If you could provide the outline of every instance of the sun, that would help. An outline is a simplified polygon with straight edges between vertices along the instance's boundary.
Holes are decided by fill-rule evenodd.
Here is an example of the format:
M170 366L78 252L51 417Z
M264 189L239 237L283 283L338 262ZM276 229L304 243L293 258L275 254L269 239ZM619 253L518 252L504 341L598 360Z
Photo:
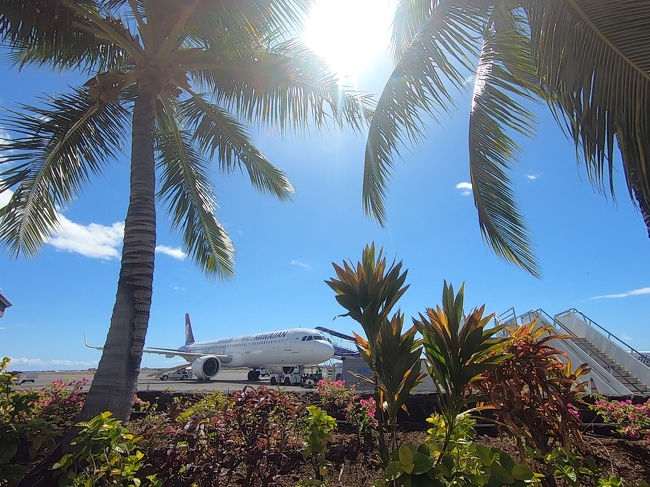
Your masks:
M370 68L388 50L390 38L390 27L395 7L395 0L316 0L306 22L303 37L308 47L325 60L342 81L354 84L359 75Z

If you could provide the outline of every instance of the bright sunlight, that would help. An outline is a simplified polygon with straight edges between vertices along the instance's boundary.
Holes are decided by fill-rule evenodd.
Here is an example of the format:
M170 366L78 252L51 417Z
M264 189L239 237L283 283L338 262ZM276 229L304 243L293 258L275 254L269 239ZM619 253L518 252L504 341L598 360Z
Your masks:
M304 36L305 42L315 53L323 58L340 78L348 83L355 84L357 77L372 66L388 50L390 37L390 28L395 7L395 2L390 0L317 0L314 5L306 22Z

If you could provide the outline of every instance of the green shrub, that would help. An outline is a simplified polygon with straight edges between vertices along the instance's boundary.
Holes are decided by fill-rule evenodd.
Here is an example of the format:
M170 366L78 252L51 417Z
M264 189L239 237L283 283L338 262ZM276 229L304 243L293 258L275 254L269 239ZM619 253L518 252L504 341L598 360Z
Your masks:
M475 436L475 421L466 412L455 419L450 434L443 415L433 414L427 421L433 425L429 430L425 442L419 445L404 445L391 453L391 461L385 470L383 480L376 485L391 485L415 487L420 486L464 486L489 487L508 486L523 487L538 480L540 475L535 473L526 465L517 463L507 454L496 449L477 444L474 440Z
M15 391L14 386L17 377L13 374L6 371L11 360L5 356L0 363L0 486L13 485L21 478L30 463L56 444L56 440L62 435L62 429L56 423L38 416L37 404L41 396L37 391Z
M136 437L123 427L119 420L112 418L110 412L105 412L87 422L77 423L82 428L71 444L73 451L64 455L59 462L55 463L52 468L59 479L59 485L67 487L124 486L133 487L162 485L162 480L157 478L155 474L142 478L137 474L144 464L144 455L138 447L141 438Z
M630 399L624 400L608 400L601 396L596 395L595 404L588 406L601 416L605 422L615 425L617 431L621 434L629 438L637 439L644 438L650 441L650 399L641 404L633 404Z
M326 485L327 481L324 480L327 470L331 463L326 460L327 445L331 438L330 433L336 429L336 420L330 416L322 409L315 406L307 406L307 415L302 418L303 430L306 436L303 451L303 459L310 460L315 470L315 476L306 481L302 481L299 485L304 486L317 486Z

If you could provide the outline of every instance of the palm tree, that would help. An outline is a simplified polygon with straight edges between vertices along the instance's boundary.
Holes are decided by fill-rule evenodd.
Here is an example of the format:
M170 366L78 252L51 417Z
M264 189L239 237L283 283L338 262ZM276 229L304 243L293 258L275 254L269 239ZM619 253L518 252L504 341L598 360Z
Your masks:
M57 208L67 205L91 178L115 158L131 121L130 200L124 228L122 259L115 303L104 350L80 419L87 419L107 409L120 419L127 419L134 395L150 311L156 237L156 197L165 204L175 228L181 231L185 249L207 276L227 277L233 274L233 243L214 215L215 201L208 174L208 161L214 158L222 171L246 170L254 187L285 201L294 191L289 181L254 145L244 124L270 125L281 130L304 130L307 126L350 125L358 130L363 124L371 101L364 95L342 91L323 63L291 37L311 2L305 0L0 0L0 33L17 65L45 65L57 69L78 69L89 76L88 82L70 92L12 112L3 123L18 136L4 144L0 191L15 189L9 204L0 211L0 238L12 255L34 255L57 225Z
M437 120L440 115L450 111L455 90L463 88L469 74L475 75L469 126L469 164L475 204L483 237L496 253L535 275L539 273L526 228L516 205L508 172L519 151L515 135L531 136L535 120L527 108L530 100L545 100L562 129L574 142L591 182L600 190L613 192L615 141L618 146L630 195L639 207L650 236L650 23L650 3L642 0L399 0L393 28L392 46L396 65L378 102L367 140L364 177L363 198L365 211L382 223L385 218L384 201L393 160L405 143L417 144L424 135L422 124L424 116Z

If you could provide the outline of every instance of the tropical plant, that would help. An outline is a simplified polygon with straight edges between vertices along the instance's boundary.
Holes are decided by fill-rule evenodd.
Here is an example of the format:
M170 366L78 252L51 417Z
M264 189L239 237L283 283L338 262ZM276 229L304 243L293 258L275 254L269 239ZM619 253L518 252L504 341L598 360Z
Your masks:
M91 486L126 486L130 487L149 486L159 486L163 482L154 474L141 478L138 471L144 466L144 454L139 447L140 438L133 435L115 418L111 416L110 412L105 412L87 422L83 422L79 424L81 428L76 438L72 441L73 451L64 455L59 462L55 463L52 467L59 479L59 485L80 487Z
M34 391L17 391L14 387L16 375L7 370L11 360L5 356L0 362L0 486L13 485L23 476L28 464L38 458L44 452L55 446L62 433L60 426L54 421L39 416L39 401L43 397L42 392ZM62 417L58 414L57 419Z
M650 235L650 68L650 52L647 32L650 27L650 4L644 0L575 0L571 1L543 0L399 0L396 11L392 39L395 67L379 99L367 140L364 174L363 198L365 211L382 223L385 219L384 200L393 163L405 142L416 144L423 138L426 117L438 121L441 115L450 112L455 93L463 89L469 75L475 76L469 123L469 168L480 229L487 243L497 254L536 275L538 271L527 231L517 207L508 173L520 150L515 136L533 136L534 118L528 108L530 100L544 100L583 160L590 182L603 191L607 182L613 195L614 153L618 144L629 194L640 209Z
M415 326L402 333L404 318L399 311L389 318L392 308L408 288L404 283L408 271L401 272L402 262L387 267L382 248L375 258L374 243L364 248L361 261L355 266L347 262L343 262L343 267L333 264L338 278L325 281L336 293L336 299L348 312L341 316L349 316L359 322L363 328L367 338L355 334L358 350L372 372L372 377L364 378L373 384L375 401L381 412L378 416L378 440L381 459L387 464L389 452L395 448L398 410L407 408L405 404L412 390L424 376L420 371L421 341L415 337L416 331ZM385 443L384 432L389 432L389 445Z
M304 443L303 456L304 460L310 460L315 470L315 478L311 478L298 484L304 486L317 486L326 485L325 476L327 473L327 469L331 464L326 458L327 447L331 437L330 433L336 429L336 419L330 416L322 409L316 406L307 406L307 415L302 418L303 426L306 439Z
M40 105L11 110L1 124L16 137L2 143L0 191L15 190L8 204L0 210L0 238L11 255L34 255L59 223L58 208L65 207L120 152L130 121L131 171L129 204L125 222L121 267L114 308L104 350L80 418L88 419L107 409L123 421L128 418L140 365L150 311L156 237L155 197L166 205L174 228L181 232L185 250L206 275L225 277L233 275L233 244L215 216L215 197L209 179L209 159L215 158L222 172L246 171L254 187L285 201L294 191L289 181L254 145L245 124L301 131L311 125L318 128L348 124L358 129L364 121L370 100L364 95L342 91L324 63L291 37L310 4L308 0L179 1L173 0L51 0L1 1L0 6L0 35L16 65L43 65L58 69L76 69L90 78L80 87L43 101Z
M458 416L453 428L451 438L447 441L447 428L444 418L436 413L426 420L433 426L428 429L426 441L418 445L403 445L391 454L391 461L384 473L384 481L379 485L418 486L505 486L509 485L523 487L536 481L541 476L535 473L525 464L517 463L505 452L476 443L475 420L467 413Z
M359 435L372 433L378 425L377 417L377 404L372 396L366 399L362 398L356 391L356 383L347 388L343 380L331 381L321 379L317 384L317 391L319 395L321 403L328 413L333 415L334 417L344 419L357 428Z
M463 411L468 409L468 404L477 400L471 392L471 387L481 374L496 367L507 356L502 354L505 339L493 337L504 327L500 326L485 329L493 315L483 316L485 306L473 310L469 315L465 316L463 311L464 291L464 283L456 295L452 285L448 286L445 280L443 287L442 308L428 308L424 316L421 312L418 319L413 319L416 328L423 336L424 348L428 363L428 370L439 392L438 396L441 413L444 419L447 437L441 449L446 451L446 443L450 441L456 422Z
M145 472L158 473L166 478L170 485L201 485L210 486L233 485L260 486L272 485L276 476L289 470L300 461L302 442L299 420L303 415L303 406L291 398L272 389L261 386L257 388L248 387L223 401L216 395L195 409L191 415L183 414L186 406L180 402L172 404L168 413L128 426L140 429L143 438L142 445L146 448L148 463Z
M552 326L538 326L536 320L526 325L505 327L509 334L504 351L507 355L496 367L483 372L474 385L485 401L494 410L499 424L520 443L522 452L524 446L537 449L544 455L556 447L574 447L582 450L582 437L580 433L581 419L572 405L580 403L587 383L580 378L590 370L585 363L574 370L571 362L563 352L552 346L551 341L565 339L570 337L554 333Z
M609 400L601 396L596 396L594 404L588 407L594 411L602 417L604 421L615 425L617 432L627 437L636 439L641 438L650 439L650 399L642 403L634 404L631 399L619 400Z

